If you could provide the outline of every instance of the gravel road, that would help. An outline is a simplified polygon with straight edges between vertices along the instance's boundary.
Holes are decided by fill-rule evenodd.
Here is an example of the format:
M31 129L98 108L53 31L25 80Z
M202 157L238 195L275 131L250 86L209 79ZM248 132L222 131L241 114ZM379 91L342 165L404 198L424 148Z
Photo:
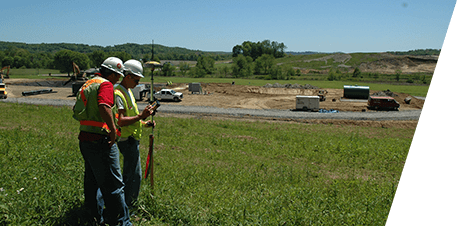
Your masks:
M169 105L164 104L159 108L159 112L182 114L200 114L223 115L239 117L247 116L289 119L333 119L356 120L370 120L375 121L392 120L396 120L400 121L405 120L418 120L422 110L398 111L388 111L366 112L350 112L328 113L308 112L285 110L281 110L271 109L267 110L255 109L244 109L232 108L226 109L213 107L195 106ZM0 101L3 102L41 105L64 106L74 106L74 100L49 99L25 98L9 98ZM137 105L139 109L144 109L146 104L141 103Z

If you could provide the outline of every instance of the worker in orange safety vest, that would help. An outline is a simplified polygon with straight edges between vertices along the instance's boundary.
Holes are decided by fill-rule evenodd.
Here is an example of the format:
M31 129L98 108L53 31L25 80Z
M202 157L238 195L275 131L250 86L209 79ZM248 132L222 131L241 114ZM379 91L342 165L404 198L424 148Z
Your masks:
M80 149L85 162L84 189L85 203L85 207L91 217L97 220L96 224L106 223L110 225L131 225L128 208L125 202L124 191L124 185L121 173L119 159L119 151L115 140L122 134L117 127L115 115L117 111L114 99L114 89L113 85L118 82L121 76L123 76L124 66L121 60L115 57L109 57L102 63L99 74L85 83L78 92L76 102L73 108L73 117L79 121L80 125L80 132L78 137Z

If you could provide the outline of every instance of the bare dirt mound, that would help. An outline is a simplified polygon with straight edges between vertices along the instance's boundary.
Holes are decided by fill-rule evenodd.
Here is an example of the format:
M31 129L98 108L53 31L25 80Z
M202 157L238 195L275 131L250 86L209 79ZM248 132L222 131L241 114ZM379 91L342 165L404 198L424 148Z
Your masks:
M390 55L373 62L367 63L360 63L359 69L363 72L384 73L388 73L393 74L400 70L403 73L417 73L421 72L428 73L434 73L437 61L437 57L431 56L425 56L421 57L417 56L396 56Z

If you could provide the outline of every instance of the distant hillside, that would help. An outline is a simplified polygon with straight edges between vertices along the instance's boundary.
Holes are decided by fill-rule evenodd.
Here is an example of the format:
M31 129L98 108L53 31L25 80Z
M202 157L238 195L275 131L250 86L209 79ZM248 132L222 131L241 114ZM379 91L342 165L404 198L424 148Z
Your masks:
M52 53L52 54L64 49L82 53L91 53L100 50L106 52L115 52L119 51L129 53L134 59L150 59L152 46L149 44L139 44L129 43L118 45L102 47L103 46L81 44L63 43L51 43L31 44L16 42L8 42L0 41L0 51L7 51L15 48L24 49L31 53ZM157 57L161 60L197 60L199 56L211 56L217 60L225 60L231 58L231 53L221 52L210 52L198 50L191 50L179 47L169 47L157 44L154 44L154 57Z
M330 70L352 73L355 68L359 68L362 72L372 73L393 74L400 70L403 73L433 73L438 59L438 55L416 55L412 54L408 55L389 53L352 53L348 54L340 53L331 54L317 53L315 54L300 54L294 55L290 54L283 58L279 58L275 60L276 65L280 65L286 68L291 67L295 70L299 70L304 74L314 73L317 74L328 74Z

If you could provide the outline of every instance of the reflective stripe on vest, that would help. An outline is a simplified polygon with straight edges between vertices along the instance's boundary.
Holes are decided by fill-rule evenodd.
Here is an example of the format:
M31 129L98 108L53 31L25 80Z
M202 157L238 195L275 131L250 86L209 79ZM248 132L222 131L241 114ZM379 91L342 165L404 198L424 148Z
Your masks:
M104 129L109 133L111 131L108 126L105 122L101 122L85 120L81 120L83 121L80 121L80 125L89 126L99 127ZM116 132L117 136L121 137L121 132L116 127Z

